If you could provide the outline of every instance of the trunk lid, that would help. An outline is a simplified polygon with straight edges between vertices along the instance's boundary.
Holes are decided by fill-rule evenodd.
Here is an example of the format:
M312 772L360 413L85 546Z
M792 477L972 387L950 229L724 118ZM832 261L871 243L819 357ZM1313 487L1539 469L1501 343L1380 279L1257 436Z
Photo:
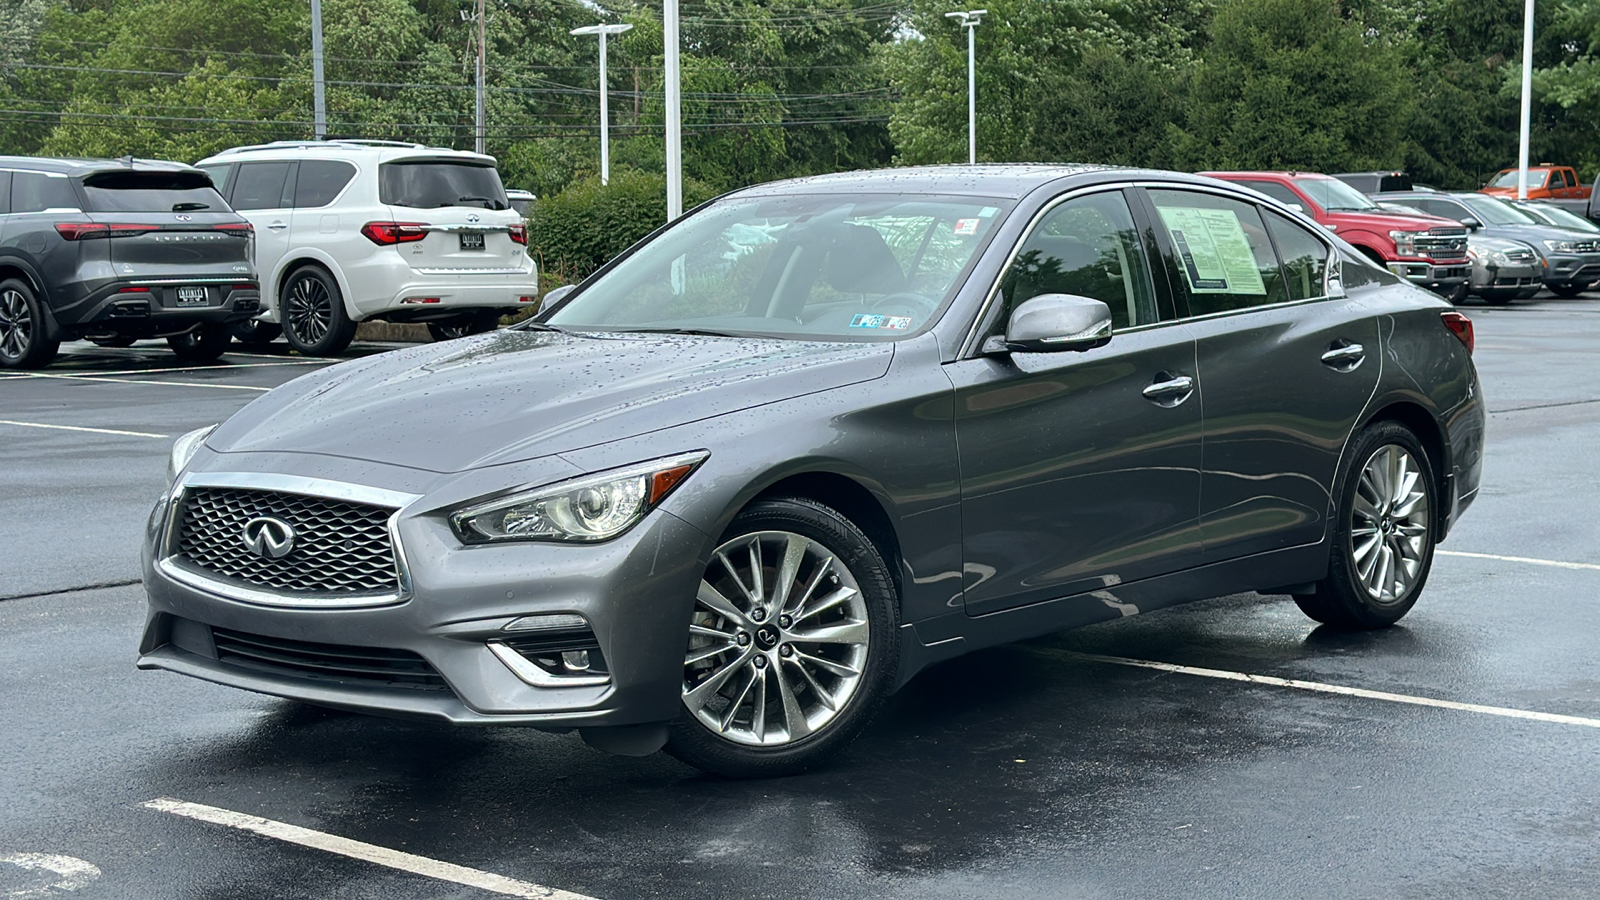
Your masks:
M525 263L525 242L522 217L511 208L497 172L490 161L459 157L415 157L388 161L379 166L380 200L387 205L395 222L420 225L420 239L402 239L393 246L413 269L424 275L500 274L521 271ZM406 230L414 238L417 229Z

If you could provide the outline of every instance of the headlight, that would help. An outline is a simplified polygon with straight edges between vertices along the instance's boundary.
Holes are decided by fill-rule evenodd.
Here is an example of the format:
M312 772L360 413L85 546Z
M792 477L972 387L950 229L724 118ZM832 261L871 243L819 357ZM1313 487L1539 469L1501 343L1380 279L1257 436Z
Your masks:
M1415 245L1416 232L1395 230L1388 233L1391 239L1395 241L1398 255L1406 256L1417 256Z
M627 531L675 489L709 456L709 451L700 450L599 473L527 491L461 509L449 517L456 535L466 543L521 541L597 542L611 539Z
M187 433L177 438L172 447L169 462L168 474L169 482L175 481L179 473L184 469L206 439L218 426L214 424Z
M1510 258L1504 253L1497 250L1492 250L1489 254L1489 259L1497 265L1504 266L1510 265Z
M1571 252L1575 250L1575 245L1572 241L1551 240L1541 241L1548 250L1556 252Z

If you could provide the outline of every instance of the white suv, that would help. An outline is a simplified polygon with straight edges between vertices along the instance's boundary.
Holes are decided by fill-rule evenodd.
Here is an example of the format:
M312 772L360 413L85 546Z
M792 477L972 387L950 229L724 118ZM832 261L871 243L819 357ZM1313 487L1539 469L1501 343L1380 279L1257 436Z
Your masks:
M245 343L266 343L281 333L301 353L320 356L338 354L351 342L357 322L368 319L426 323L436 340L492 329L501 315L537 302L537 268L527 253L524 220L512 208L490 155L385 141L278 142L228 150L200 162L229 203L254 226L264 313L234 330Z

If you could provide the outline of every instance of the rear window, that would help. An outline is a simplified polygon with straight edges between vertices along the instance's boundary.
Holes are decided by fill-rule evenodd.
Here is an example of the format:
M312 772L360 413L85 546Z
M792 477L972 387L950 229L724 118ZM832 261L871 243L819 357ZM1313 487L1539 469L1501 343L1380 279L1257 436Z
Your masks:
M145 172L130 171L99 173L86 177L83 182L90 212L179 212L189 210L227 210L228 206L212 185L211 178L203 172Z
M330 205L357 173L355 166L347 162L328 160L305 160L300 163L295 191L294 204L296 208L317 208Z
M464 206L497 210L509 209L509 204L497 170L491 166L467 163L430 160L386 163L380 166L380 202L389 205L426 209L457 206Z

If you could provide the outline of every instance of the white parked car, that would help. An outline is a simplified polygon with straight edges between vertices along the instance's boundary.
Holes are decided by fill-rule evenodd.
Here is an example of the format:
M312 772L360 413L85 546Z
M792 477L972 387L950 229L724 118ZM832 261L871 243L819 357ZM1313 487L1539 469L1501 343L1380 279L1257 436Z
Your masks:
M521 215L511 208L492 156L388 141L337 140L280 142L230 149L200 162L232 206L255 227L264 312L234 331L246 343L265 343L282 334L295 349L310 355L337 355L351 342L357 322L369 319L426 324L436 340L491 330L500 316L537 302L537 269L526 251L526 231Z

